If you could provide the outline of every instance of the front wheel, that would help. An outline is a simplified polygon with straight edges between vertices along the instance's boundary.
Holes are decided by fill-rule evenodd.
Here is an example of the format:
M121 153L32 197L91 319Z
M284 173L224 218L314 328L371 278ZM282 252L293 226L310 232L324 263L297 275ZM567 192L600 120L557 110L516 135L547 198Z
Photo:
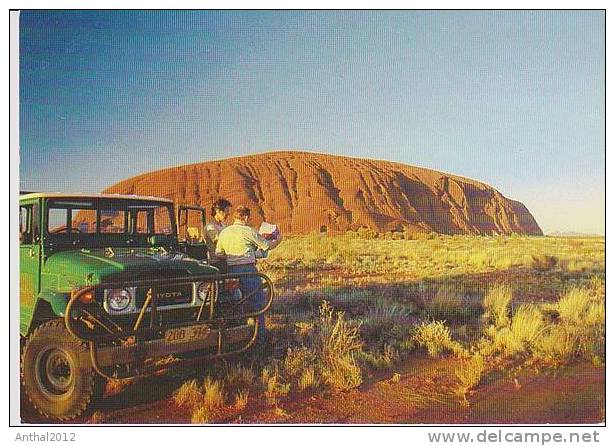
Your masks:
M34 407L45 417L63 420L70 420L80 415L87 409L94 397L98 396L101 388L101 383L89 360L86 360L88 351L87 345L69 333L64 324L64 320L51 320L39 326L27 339L23 349L21 361L21 376L23 388Z

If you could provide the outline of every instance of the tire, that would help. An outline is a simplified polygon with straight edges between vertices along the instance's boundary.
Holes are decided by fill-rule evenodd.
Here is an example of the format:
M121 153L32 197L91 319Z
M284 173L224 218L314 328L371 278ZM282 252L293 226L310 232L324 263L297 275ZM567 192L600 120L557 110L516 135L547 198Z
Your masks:
M23 350L21 360L21 382L29 400L39 413L47 418L62 420L70 420L82 414L89 406L92 400L101 394L101 380L93 369L87 355L89 350L87 344L72 336L65 327L63 320L57 319L42 324L33 331L26 341Z

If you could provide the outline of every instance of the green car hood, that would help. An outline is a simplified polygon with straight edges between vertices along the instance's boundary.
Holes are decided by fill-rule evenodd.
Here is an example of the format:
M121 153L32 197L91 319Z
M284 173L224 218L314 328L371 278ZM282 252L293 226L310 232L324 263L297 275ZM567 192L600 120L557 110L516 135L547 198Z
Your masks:
M58 280L58 288L64 288L60 283L73 287L75 286L94 285L104 282L114 281L114 276L119 276L124 281L131 280L131 273L134 273L134 280L144 273L169 272L177 272L172 275L199 275L214 274L218 272L216 268L177 252L169 252L148 248L133 249L123 248L117 249L68 250L54 253L46 259L42 273L47 276L55 276Z

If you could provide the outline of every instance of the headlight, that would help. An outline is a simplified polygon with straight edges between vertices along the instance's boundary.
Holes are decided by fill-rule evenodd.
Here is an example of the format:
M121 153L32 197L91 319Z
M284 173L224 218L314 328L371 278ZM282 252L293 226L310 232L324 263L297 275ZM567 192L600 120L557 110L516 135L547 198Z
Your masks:
M107 292L107 303L109 308L113 311L119 312L125 310L130 304L132 300L132 296L131 292L127 289L108 289Z
M197 294L198 298L202 301L206 299L209 292L209 283L207 282L202 282L198 284L197 289Z

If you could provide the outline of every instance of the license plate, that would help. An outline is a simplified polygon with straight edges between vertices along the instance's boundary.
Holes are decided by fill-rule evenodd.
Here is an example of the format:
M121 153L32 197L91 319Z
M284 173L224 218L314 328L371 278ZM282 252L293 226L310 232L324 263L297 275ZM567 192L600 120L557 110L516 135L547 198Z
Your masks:
M178 328L170 329L165 332L165 341L169 343L183 343L205 338L209 334L210 330L209 326L201 325L197 325L195 326L184 327Z

